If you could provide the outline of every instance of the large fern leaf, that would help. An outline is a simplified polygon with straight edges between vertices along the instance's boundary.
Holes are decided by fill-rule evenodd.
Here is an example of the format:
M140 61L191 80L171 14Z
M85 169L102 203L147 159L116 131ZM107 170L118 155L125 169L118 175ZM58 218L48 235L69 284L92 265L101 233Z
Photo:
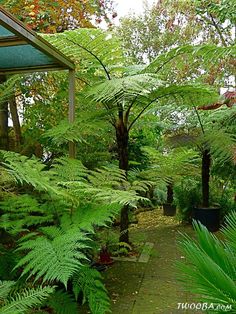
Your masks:
M214 45L199 45L201 46L185 45L187 46L178 47L171 50L166 53L159 56L142 71L147 72L159 72L167 64L173 60L178 58L180 56L185 56L186 60L188 59L188 55L193 57L196 61L197 58L206 64L209 63L213 64L215 61L215 63L221 59L230 57L234 58L236 53L236 46L225 47L221 47Z
M50 181L50 176L47 175L47 172L44 171L45 165L35 158L30 158L13 152L0 150L0 162L5 168L12 176L15 180L21 184L27 184L31 185L36 189L40 191L46 191L53 194L61 194L61 191L54 185Z
M18 250L21 251L28 252L19 262L15 268L24 267L22 275L28 274L30 277L34 276L35 280L42 278L44 282L52 282L57 281L61 282L66 286L68 281L78 270L81 267L82 263L86 261L86 257L83 252L87 245L88 237L75 227L65 230L55 227L45 227L41 229L41 233L36 234L34 233L31 238L27 237L21 240Z
M49 306L49 307L53 309L54 313L59 314L75 314L79 313L78 306L78 304L75 300L74 296L64 291L60 290L56 291L50 296L50 297L47 303Z
M90 309L93 314L104 314L110 312L110 301L108 296L107 291L101 280L102 278L100 274L97 270L87 267L83 267L77 274L73 279L73 290L77 298L79 293L82 289L84 296L84 302L88 301Z
M28 312L28 310L38 306L42 304L54 290L54 289L55 288L46 286L47 287L43 287L27 289L19 293L15 293L14 297L9 298L1 308L0 311L1 314L24 314Z

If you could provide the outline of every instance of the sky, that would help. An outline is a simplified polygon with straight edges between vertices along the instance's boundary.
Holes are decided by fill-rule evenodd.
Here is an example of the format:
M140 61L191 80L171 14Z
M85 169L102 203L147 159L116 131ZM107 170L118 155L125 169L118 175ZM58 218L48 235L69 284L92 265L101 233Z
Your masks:
M116 10L118 14L118 18L121 17L122 17L130 13L140 14L143 10L143 2L145 1L149 4L151 4L155 2L155 0L117 0L115 1L117 5L116 8Z

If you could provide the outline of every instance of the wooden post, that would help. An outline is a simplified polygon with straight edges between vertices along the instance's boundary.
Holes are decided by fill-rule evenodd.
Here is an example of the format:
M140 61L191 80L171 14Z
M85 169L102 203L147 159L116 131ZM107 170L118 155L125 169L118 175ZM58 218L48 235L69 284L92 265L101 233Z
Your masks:
M73 70L69 70L69 116L68 116L70 124L71 123L73 123L75 119L75 71ZM75 147L75 143L73 142L69 142L69 157L71 158L75 158L76 154Z
M4 102L0 103L0 149L7 150L9 149L9 145L8 128L8 101L2 101ZM4 83L6 81L6 77L3 75L1 75L0 78L0 83Z

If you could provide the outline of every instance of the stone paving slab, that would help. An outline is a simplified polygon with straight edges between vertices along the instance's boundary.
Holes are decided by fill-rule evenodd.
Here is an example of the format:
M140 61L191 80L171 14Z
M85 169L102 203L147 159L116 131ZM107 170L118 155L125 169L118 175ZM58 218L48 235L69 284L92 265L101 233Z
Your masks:
M181 254L178 250L177 241L180 238L179 231L183 232L187 231L191 236L193 232L191 228L187 229L177 225L174 221L172 224L156 227L152 229L139 229L131 231L131 237L141 235L145 238L145 242L152 242L148 255L145 262L116 261L103 275L105 283L111 297L112 304L111 309L112 314L191 314L199 314L201 312L178 310L178 303L193 303L194 299L192 295L183 291L176 279L176 273L175 262L181 259Z

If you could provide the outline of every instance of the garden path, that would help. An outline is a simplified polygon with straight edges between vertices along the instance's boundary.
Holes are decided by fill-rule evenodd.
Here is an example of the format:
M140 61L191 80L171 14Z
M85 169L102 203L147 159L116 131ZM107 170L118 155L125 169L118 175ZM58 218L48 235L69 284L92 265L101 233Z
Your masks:
M194 301L193 296L189 293L183 292L180 284L176 279L176 273L175 262L182 258L177 246L177 242L181 233L187 233L193 236L193 229L189 226L181 226L175 218L169 217L163 217L161 209L154 210L138 214L138 225L131 226L130 235L132 241L136 242L139 240L146 242L151 242L154 244L148 263L121 261L116 261L107 271L103 273L106 285L112 300L112 314L150 314L201 313L197 311L178 309L178 303L188 303L192 304Z

